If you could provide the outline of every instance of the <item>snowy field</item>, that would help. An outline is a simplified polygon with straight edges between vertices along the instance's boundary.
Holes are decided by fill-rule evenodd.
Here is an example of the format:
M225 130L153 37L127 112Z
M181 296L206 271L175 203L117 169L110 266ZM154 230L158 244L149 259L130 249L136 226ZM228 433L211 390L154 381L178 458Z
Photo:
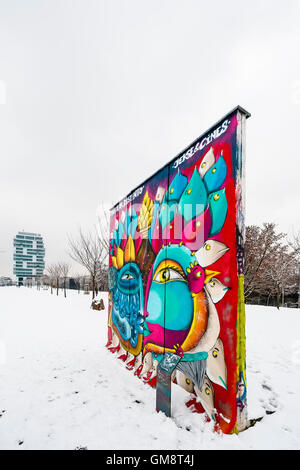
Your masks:
M247 306L247 371L249 418L264 417L255 426L238 435L220 435L212 431L211 424L205 422L201 415L192 413L183 403L190 397L175 384L172 388L173 399L172 420L155 411L155 391L127 371L124 363L106 350L106 312L90 310L91 296L69 292L67 297L52 295L47 291L26 288L1 287L0 295L0 449L179 449L300 449L300 443L300 309L276 309L271 307ZM107 294L103 294L104 303L107 308Z

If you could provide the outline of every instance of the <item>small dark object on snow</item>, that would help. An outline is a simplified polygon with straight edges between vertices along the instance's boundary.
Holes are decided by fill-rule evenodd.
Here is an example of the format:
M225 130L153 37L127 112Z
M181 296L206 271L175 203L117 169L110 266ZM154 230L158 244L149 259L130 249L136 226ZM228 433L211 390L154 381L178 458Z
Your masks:
M99 299L101 300L93 300L91 306L92 309L97 310L103 310L105 309L104 304L104 303L103 299Z

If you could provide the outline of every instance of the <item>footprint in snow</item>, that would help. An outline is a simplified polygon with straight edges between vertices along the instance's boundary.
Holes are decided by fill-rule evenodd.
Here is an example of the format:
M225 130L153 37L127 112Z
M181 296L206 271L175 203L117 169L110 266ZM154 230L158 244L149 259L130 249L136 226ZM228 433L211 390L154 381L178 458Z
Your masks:
M278 396L274 390L273 390L271 385L270 385L264 381L261 386L265 390L268 395L260 399L260 403L261 402L263 407L266 411L266 414L271 414L277 410L278 406L278 399L277 401Z
M266 389L264 390L272 391L272 388L268 385L265 383L263 383L262 386L262 388Z
M288 433L292 432L290 428L286 426L282 426L281 429L285 432L290 432Z

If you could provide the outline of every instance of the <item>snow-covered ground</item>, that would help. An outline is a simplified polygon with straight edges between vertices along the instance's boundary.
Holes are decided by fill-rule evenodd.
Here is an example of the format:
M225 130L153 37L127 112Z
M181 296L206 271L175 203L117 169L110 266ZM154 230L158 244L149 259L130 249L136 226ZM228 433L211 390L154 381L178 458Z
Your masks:
M106 311L95 311L90 309L91 297L69 291L66 299L46 291L26 288L1 287L0 295L0 449L73 449L77 448L106 449L300 449L300 443L300 309L276 309L271 307L247 306L247 371L249 418L264 417L255 426L238 435L220 435L214 432L210 423L205 422L202 416L192 412L183 404L188 398L187 394L175 384L172 388L173 399L172 420L155 411L155 391L128 371L124 363L106 350ZM102 295L107 308L107 293Z

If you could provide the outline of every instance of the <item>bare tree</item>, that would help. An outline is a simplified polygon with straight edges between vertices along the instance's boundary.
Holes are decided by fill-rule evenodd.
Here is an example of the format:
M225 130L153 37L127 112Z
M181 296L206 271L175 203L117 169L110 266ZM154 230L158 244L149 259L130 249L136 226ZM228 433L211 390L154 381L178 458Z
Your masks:
M47 285L47 289L51 283L51 282L50 278L48 274L44 274L42 277L42 285L44 289Z
M107 291L108 289L108 267L106 264L102 264L98 272L97 279L97 285L100 291Z
M61 268L60 263L50 265L47 270L51 279L51 294L52 292L52 287L56 287L57 292L57 296L59 294L59 290L60 280L62 274L61 272Z
M280 298L281 300L281 305L284 306L285 293L286 294L295 290L295 273L294 269L295 265L295 252L290 252L288 246L282 244L279 249L273 252L266 267L264 275L264 287L269 291L269 295L276 297L276 305L279 310L280 304Z
M105 264L108 263L109 247L109 235L110 221L109 212L108 208L104 206L103 202L102 202L98 210L97 222L97 226L98 242L102 247L105 254L103 261Z
M80 264L86 268L89 273L91 279L92 285L93 298L95 297L96 285L98 273L102 265L107 257L107 254L102 243L99 243L99 236L96 231L93 233L84 234L80 228L77 240L69 238L69 242L70 250L69 254L72 259Z
M49 278L51 290L51 294L53 294L53 289L55 281L55 277L56 265L53 264L47 267L47 271Z
M68 275L70 270L70 266L68 263L64 262L63 262L58 263L58 264L60 271L60 275L63 281L64 296L66 297L66 283Z
M266 266L270 261L271 254L273 255L280 247L280 242L285 236L285 234L276 234L275 229L275 223L265 223L262 228L254 225L246 227L245 248L245 298L250 297L253 292L262 292L264 285Z
M286 295L294 295L297 290L297 258L296 249L289 244L286 239L286 234L282 233L276 233L276 227L274 223L264 223L263 227L251 226L246 227L245 254L245 298L248 299L258 296L258 301L262 297L268 305L270 298L275 298L277 308L284 305Z

